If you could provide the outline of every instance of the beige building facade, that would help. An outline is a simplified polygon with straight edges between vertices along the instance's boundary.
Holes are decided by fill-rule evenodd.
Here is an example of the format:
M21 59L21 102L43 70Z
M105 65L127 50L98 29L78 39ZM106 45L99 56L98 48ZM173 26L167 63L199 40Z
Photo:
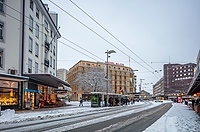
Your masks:
M110 62L106 63L102 62L94 62L81 60L77 63L71 68L69 70L68 75L67 73L68 83L69 83L71 88L72 88L72 100L78 100L83 94L87 94L93 91L83 91L81 87L74 83L75 78L80 75L81 72L86 71L91 67L96 67L104 69L106 76L107 68L108 67L108 79L109 85L110 87L109 92L119 94L126 94L135 93L136 91L136 87L135 89L136 83L135 85L136 81L134 74L133 69L122 64ZM108 63L108 66L107 65Z
M153 84L153 97L156 99L164 100L164 83L163 76L159 81L158 80L154 86Z

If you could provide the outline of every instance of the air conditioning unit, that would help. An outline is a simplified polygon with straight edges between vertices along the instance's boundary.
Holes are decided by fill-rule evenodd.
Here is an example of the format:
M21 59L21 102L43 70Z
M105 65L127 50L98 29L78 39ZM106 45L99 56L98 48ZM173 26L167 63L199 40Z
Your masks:
M11 74L15 75L16 73L17 75L17 70L12 69L8 69L8 73Z

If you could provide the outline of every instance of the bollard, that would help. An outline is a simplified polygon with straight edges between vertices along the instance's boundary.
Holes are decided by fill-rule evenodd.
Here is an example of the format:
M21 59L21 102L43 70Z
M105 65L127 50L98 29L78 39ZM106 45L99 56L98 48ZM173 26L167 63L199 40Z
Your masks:
M0 117L1 115L1 102L0 104Z

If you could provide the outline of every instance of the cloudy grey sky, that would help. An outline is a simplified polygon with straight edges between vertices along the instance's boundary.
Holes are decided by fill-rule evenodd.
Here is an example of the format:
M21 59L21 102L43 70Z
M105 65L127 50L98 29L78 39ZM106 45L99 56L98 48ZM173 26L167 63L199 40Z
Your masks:
M58 50L58 68L64 68L68 69L80 60L95 61L106 61L106 55L104 51L114 49L117 53L110 56L109 61L117 63L123 63L123 64L139 71L135 72L137 76L137 82L138 84L140 79L145 79L142 83L151 83L155 84L162 76L163 72L156 73L155 70L163 70L163 64L171 62L172 63L195 63L198 52L200 48L200 0L128 0L103 0L99 1L89 0L71 0L94 19L119 40L118 41L110 35L93 21L73 4L73 3L67 0L43 0L43 2L48 4L51 11L56 11L59 15L59 23L61 35L69 40L95 55L90 54L79 47L62 38L59 39ZM152 85L143 85L142 89L152 93ZM56 6L55 3L60 7L65 10L65 12ZM78 52L79 51L89 56L86 56ZM93 29L93 32L87 28ZM131 59L129 64L129 55ZM82 25L85 24L88 28Z

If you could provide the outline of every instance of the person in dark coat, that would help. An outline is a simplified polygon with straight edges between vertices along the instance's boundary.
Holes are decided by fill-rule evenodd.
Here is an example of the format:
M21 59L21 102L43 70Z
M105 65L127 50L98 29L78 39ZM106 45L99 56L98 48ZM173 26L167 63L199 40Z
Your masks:
M193 98L192 103L192 107L194 110L194 105L195 101Z
M83 101L81 96L80 98L80 102L79 106L83 106Z

